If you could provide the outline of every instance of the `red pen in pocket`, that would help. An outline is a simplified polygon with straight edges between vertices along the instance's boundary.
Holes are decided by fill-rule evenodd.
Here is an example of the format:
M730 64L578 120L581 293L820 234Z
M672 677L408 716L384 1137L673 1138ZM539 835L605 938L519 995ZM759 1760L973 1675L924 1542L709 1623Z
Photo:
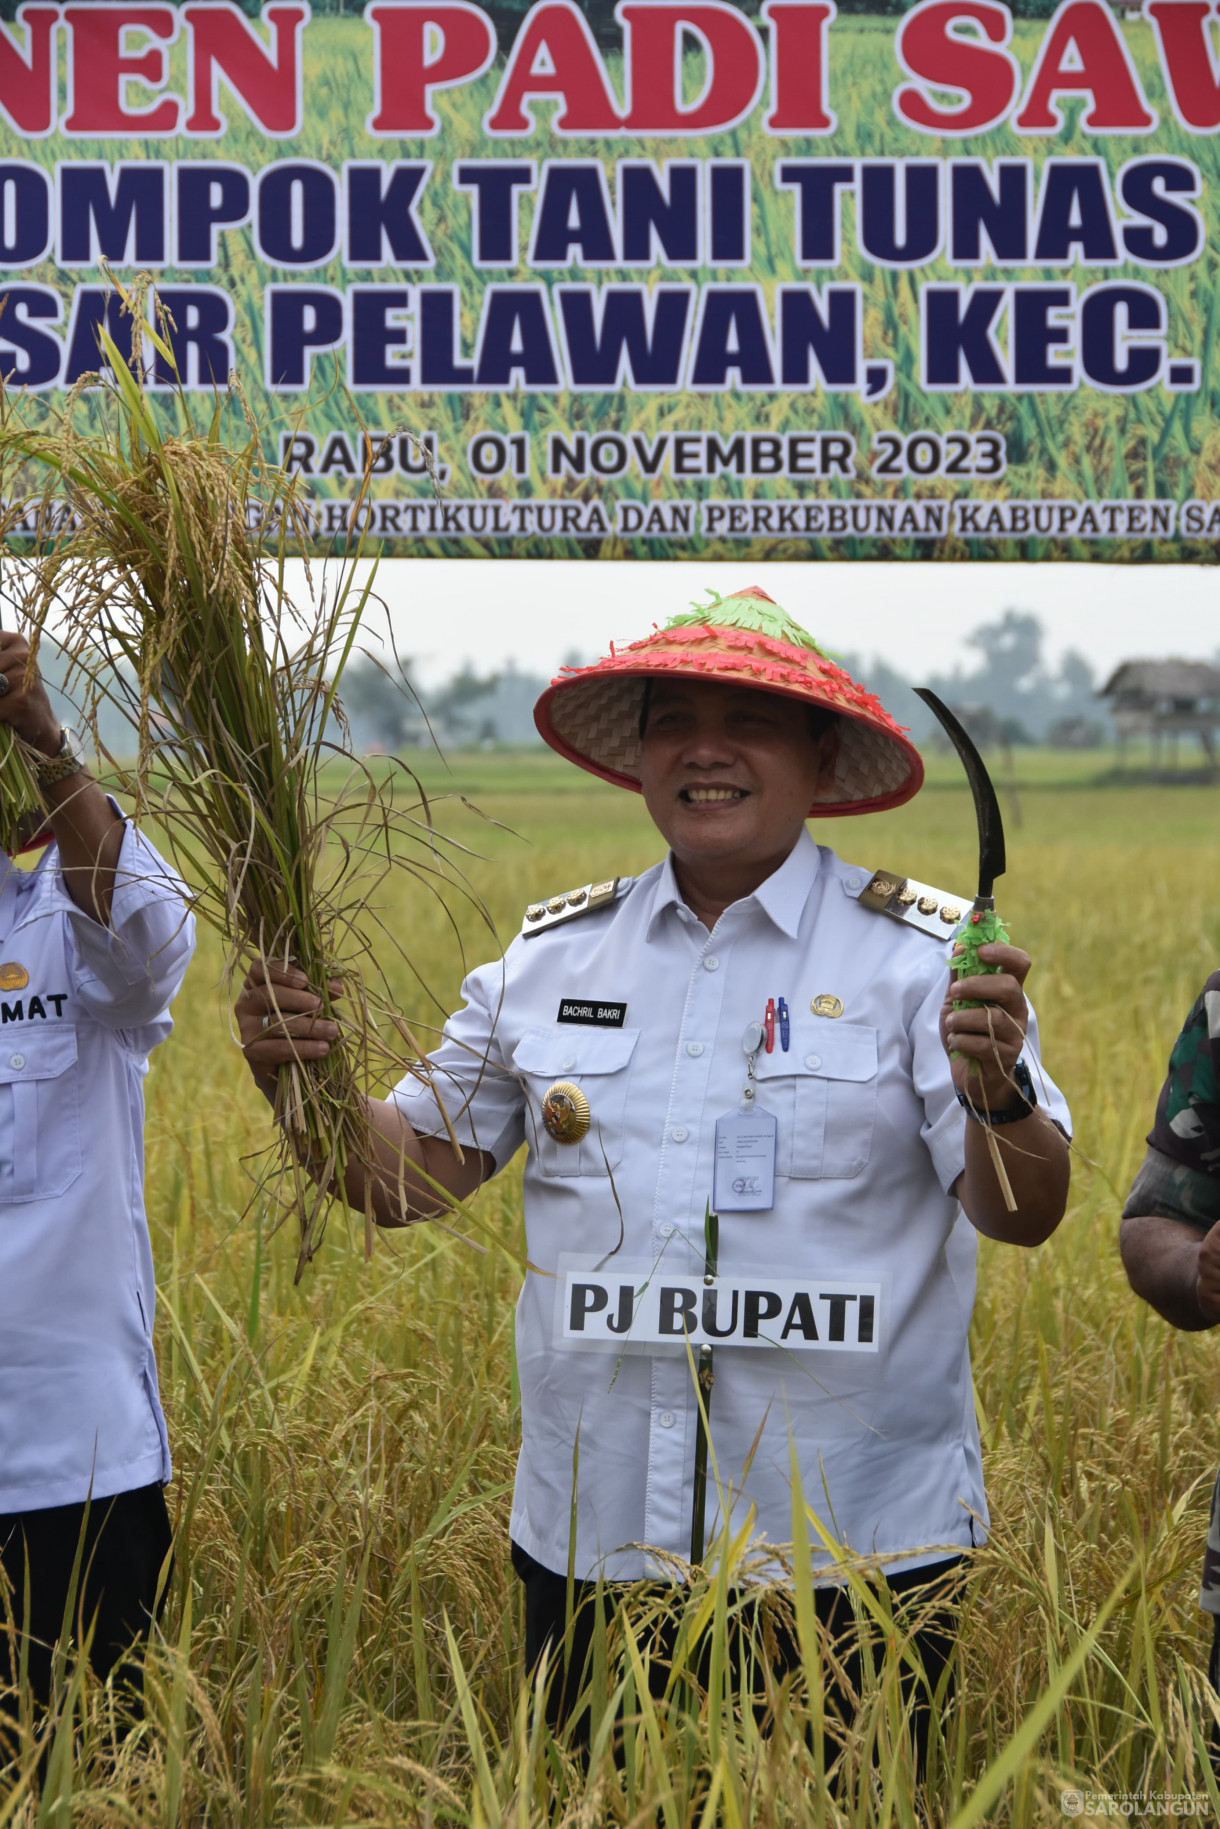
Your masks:
M775 1040L775 1006L773 998L769 998L767 1002L764 1016L765 1050L768 1054L773 1052Z

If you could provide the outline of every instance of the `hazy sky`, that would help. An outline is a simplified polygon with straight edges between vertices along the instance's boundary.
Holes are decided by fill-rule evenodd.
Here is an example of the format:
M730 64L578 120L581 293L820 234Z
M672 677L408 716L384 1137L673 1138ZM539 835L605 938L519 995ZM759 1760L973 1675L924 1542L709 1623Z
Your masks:
M523 671L550 675L574 648L589 657L639 636L713 587L722 592L757 582L831 650L885 659L913 680L970 659L962 637L1011 605L1038 614L1047 629L1051 658L1074 646L1103 674L1124 657L1176 655L1211 658L1220 650L1220 570L1213 567L1079 564L626 562L392 560L378 570L377 589L390 608L400 654L413 657L424 684L446 677L468 659L483 673L513 658Z

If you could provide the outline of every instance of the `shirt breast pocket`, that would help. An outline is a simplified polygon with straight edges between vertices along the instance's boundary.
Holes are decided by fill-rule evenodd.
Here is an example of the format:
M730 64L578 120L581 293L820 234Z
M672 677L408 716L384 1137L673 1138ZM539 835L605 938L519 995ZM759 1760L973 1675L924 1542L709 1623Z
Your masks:
M527 1094L526 1136L543 1175L550 1177L605 1176L621 1162L624 1142L625 1109L633 1059L640 1032L636 1029L598 1030L557 1025L526 1030L512 1054L513 1066L520 1075ZM542 1119L543 1100L549 1088L558 1080L572 1081L584 1095L589 1105L589 1131L576 1142L560 1142L547 1132Z
M877 1030L871 1026L827 1022L815 1028L794 1029L790 1052L758 1055L756 1063L760 1104L767 1108L772 1101L771 1086L774 1082L774 1107L781 1126L778 1170L798 1179L852 1179L861 1173L870 1159L876 1118L878 1063ZM789 1147L785 1147L781 1131L790 1111Z
M50 1029L23 1029L0 1042L0 1137L7 1136L9 1147L0 1153L0 1204L13 1204L62 1195L80 1175L82 1169L76 1031L67 1025Z

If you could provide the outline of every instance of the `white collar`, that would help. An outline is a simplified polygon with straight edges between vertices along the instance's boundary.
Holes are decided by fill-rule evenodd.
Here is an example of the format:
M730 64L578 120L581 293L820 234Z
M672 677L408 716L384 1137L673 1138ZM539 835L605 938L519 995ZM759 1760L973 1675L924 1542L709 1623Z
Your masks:
M821 851L803 827L801 833L785 861L750 895L731 905L731 910L756 906L789 938L797 938L801 919L821 866ZM662 864L653 891L653 902L646 928L646 938L652 940L660 919L669 908L684 908L685 904L674 873L673 858L670 853Z

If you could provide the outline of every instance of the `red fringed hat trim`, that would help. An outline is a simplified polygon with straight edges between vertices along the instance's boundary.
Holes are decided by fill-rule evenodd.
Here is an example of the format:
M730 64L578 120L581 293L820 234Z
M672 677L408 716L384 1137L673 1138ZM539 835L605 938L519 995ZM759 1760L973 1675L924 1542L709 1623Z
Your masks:
M713 604L708 621L670 625L622 648L611 644L609 655L588 667L564 668L537 702L534 721L545 741L568 759L604 779L637 791L641 785L631 763L638 762L638 700L633 711L618 689L625 679L650 676L684 674L773 691L839 715L845 724L835 797L812 806L810 816L830 816L877 810L902 804L917 792L923 781L923 763L907 734L873 694L850 677L846 670L814 649L779 639L763 631L715 624ZM621 711L620 728L613 728L615 711ZM606 682L606 694L596 692L598 681ZM744 594L770 601L758 590Z

